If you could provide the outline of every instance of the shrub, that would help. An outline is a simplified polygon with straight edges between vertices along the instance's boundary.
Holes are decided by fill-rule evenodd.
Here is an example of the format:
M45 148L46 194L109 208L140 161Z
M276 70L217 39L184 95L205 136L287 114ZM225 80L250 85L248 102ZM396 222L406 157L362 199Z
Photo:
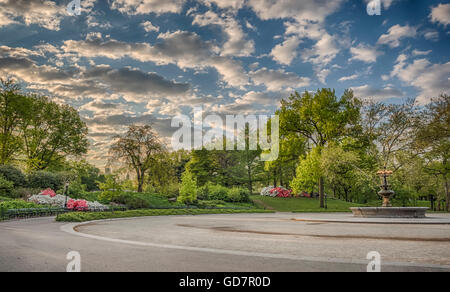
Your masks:
M10 198L21 198L25 199L33 195L38 194L41 192L41 189L37 189L18 187L20 188L14 188L11 192Z
M63 183L60 177L56 174L50 172L44 171L35 171L28 176L28 183L29 187L39 189L45 189L49 188L57 190L63 187Z
M182 175L182 181L180 189L180 196L178 197L178 201L182 203L187 203L187 204L195 202L197 199L197 184L190 171L189 170L185 170Z
M156 216L179 215L189 215L212 214L222 214L245 213L273 213L273 211L262 210L260 209L244 210L222 209L167 209L163 210L131 210L127 211L105 212L73 212L69 213L61 214L56 217L56 221L61 222L81 222L117 218L141 217L146 216Z
M2 176L0 174L0 195L5 196L11 196L11 193L13 189L14 185L14 183L6 179Z
M227 188L220 185L212 185L212 183L209 187L209 192L208 199L211 200L218 200L227 201L228 199L228 190Z
M21 200L10 200L12 201L8 201L0 202L0 208L3 208L7 210L10 209L21 209L40 208L44 208L47 206L40 205L33 202L28 202Z
M250 193L248 189L239 187L234 187L230 189L229 189L227 194L227 198L226 201L229 202L249 202L249 199Z
M15 166L7 165L0 165L0 176L2 176L6 179L14 183L14 187L25 187L27 183L25 175L21 172L21 170L14 167Z

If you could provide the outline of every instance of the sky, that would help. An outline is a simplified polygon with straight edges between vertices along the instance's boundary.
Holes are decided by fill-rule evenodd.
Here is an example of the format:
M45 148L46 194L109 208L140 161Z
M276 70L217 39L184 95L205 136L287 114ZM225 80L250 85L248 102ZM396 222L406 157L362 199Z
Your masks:
M151 124L162 138L168 138L177 129L171 127L172 117L181 114L192 115L194 107L202 106L205 114L272 114L279 106L279 101L295 91L314 91L320 88L334 88L338 96L351 87L357 97L390 103L401 103L410 98L416 98L417 102L424 105L433 97L450 91L450 1L436 0L380 0L382 15L369 15L366 8L369 0L110 0L81 0L80 15L70 15L66 9L71 0L58 1L38 0L0 0L0 77L17 79L25 91L47 95L57 102L74 106L88 125L90 142L89 161L99 166L104 165L113 136L125 130L129 124Z

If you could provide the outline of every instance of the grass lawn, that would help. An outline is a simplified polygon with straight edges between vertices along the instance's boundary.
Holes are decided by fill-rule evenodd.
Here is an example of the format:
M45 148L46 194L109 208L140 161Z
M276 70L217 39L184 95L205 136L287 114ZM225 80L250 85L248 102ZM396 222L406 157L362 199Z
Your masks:
M257 195L254 195L250 198L260 207L281 212L351 212L349 208L352 207L366 206L366 205L351 203L339 200L331 199L327 199L327 209L323 209L319 208L319 199L303 198L277 198L261 196Z

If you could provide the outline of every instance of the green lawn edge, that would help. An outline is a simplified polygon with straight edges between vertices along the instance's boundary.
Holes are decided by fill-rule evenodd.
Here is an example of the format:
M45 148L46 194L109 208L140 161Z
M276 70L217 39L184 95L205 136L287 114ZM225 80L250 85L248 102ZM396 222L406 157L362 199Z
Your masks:
M217 214L228 214L251 213L274 213L274 211L258 209L239 210L229 209L149 209L145 210L131 210L127 211L105 212L77 212L61 214L57 216L55 220L58 222L81 222L110 219L115 219L135 217L167 216L174 215L194 215Z

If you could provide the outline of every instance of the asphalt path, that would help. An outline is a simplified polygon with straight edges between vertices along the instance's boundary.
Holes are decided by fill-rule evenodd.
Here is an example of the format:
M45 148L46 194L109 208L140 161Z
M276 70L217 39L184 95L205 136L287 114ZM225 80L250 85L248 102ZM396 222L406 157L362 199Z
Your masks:
M99 271L216 272L351 271L366 271L368 263L367 254L374 250L381 255L381 271L450 271L450 223L450 216L436 218L435 224L410 224L374 222L351 222L347 214L307 214L278 213L274 214L243 214L147 217L95 222L84 224L70 224L55 222L53 217L0 222L0 271L45 271L64 272L69 261L66 257L69 252L76 251L81 255L81 271Z

